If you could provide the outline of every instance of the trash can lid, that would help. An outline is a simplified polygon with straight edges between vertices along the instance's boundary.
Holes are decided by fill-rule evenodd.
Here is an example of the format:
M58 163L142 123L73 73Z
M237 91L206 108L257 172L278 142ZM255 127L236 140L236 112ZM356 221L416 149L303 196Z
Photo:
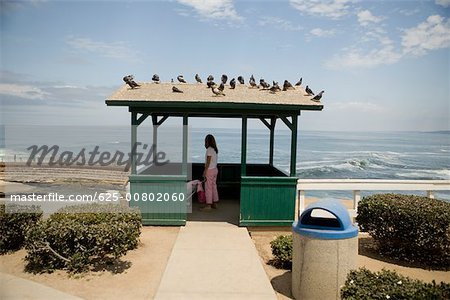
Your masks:
M327 201L321 200L310 205L304 210L299 219L299 220L293 223L293 231L298 234L312 238L321 239L345 239L354 237L358 235L358 229L352 222L348 213L347 208L337 201Z

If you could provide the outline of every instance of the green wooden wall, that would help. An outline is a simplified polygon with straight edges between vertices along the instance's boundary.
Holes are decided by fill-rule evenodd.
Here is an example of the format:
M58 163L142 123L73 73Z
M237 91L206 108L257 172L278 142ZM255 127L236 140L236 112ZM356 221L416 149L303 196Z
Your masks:
M188 205L186 200L187 196L186 181L186 176L172 175L130 175L130 194L134 197L138 197L139 201L131 200L129 206L137 207L141 210L143 222L143 225L185 225L187 216ZM182 194L184 194L184 201L180 201ZM147 201L143 201L143 197L147 197ZM150 197L153 197L153 201L149 201ZM163 201L157 201L158 199ZM167 202L165 199L169 199Z
M241 181L240 210L240 226L291 226L294 220L295 210L296 191L297 177L258 177L242 176Z

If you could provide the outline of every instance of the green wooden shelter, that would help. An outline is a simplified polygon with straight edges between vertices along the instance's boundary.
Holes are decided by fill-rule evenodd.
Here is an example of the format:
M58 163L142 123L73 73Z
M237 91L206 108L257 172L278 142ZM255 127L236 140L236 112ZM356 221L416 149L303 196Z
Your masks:
M186 183L193 178L200 178L203 170L203 164L188 164L188 123L190 118L201 117L226 118L238 118L242 120L241 149L241 164L236 164L219 161L218 189L221 196L228 193L240 199L240 207L239 226L290 226L294 219L297 181L296 170L297 136L298 118L302 110L323 110L323 104L311 100L302 87L295 87L295 90L282 91L275 93L238 84L235 89L224 88L225 96L216 96L203 84L143 83L140 88L132 89L124 85L106 100L107 106L127 106L131 115L131 140L132 150L137 141L137 127L150 117L154 127L153 146L157 146L157 128L169 117L182 117L183 123L182 162L171 162L171 168L148 168L137 172L135 154L131 158L130 191L137 199L141 199L139 195L161 193L174 194L186 192ZM168 201L160 203L145 201L131 201L129 205L138 206L142 212L144 225L185 225L187 218L186 205L180 201ZM269 161L256 164L247 164L247 122L251 118L261 120L270 131L269 150ZM287 174L273 165L275 127L277 120L281 120L291 130L290 163L290 172ZM172 93L172 86L178 87L184 93Z

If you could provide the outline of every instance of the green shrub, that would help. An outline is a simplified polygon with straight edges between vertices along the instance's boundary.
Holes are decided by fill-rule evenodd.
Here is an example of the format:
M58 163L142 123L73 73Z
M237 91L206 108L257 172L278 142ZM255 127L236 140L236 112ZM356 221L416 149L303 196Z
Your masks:
M380 194L363 198L358 207L358 215L356 219L361 230L369 233L374 239L380 253L388 257L413 263L419 263L431 267L446 269L450 269L450 203L439 200L416 196L391 194Z
M345 284L340 291L342 300L359 299L394 299L399 300L403 299L408 300L443 299L450 299L450 284L441 282L440 284L433 283L427 283L397 274L396 272L385 270L373 273L364 268L357 270L352 270L348 275Z
M8 203L7 205L3 204L0 204L0 254L1 254L20 249L24 243L26 230L31 226L35 225L37 221L41 219L42 215L42 211L38 206L22 205Z
M281 235L274 240L270 243L274 260L271 261L274 266L278 268L288 269L292 269L292 256L293 242L292 235L285 236Z
M66 269L72 272L82 272L103 262L114 260L122 256L129 250L136 248L138 244L141 226L141 215L139 210L112 204L86 204L63 208L46 219L39 222L27 232L25 246L28 252L25 258L27 262L26 270L34 273L51 272L56 269Z

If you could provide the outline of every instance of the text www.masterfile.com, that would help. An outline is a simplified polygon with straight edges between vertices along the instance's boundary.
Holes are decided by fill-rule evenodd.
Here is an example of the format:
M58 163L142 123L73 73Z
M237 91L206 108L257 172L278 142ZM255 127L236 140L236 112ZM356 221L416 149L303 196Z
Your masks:
M10 194L10 202L115 202L123 200L130 201L157 202L181 202L185 200L185 194L183 193L126 193L122 196L120 192L106 193L100 193L96 192L93 194L71 194L69 195L57 193L39 194L34 193L28 194Z

